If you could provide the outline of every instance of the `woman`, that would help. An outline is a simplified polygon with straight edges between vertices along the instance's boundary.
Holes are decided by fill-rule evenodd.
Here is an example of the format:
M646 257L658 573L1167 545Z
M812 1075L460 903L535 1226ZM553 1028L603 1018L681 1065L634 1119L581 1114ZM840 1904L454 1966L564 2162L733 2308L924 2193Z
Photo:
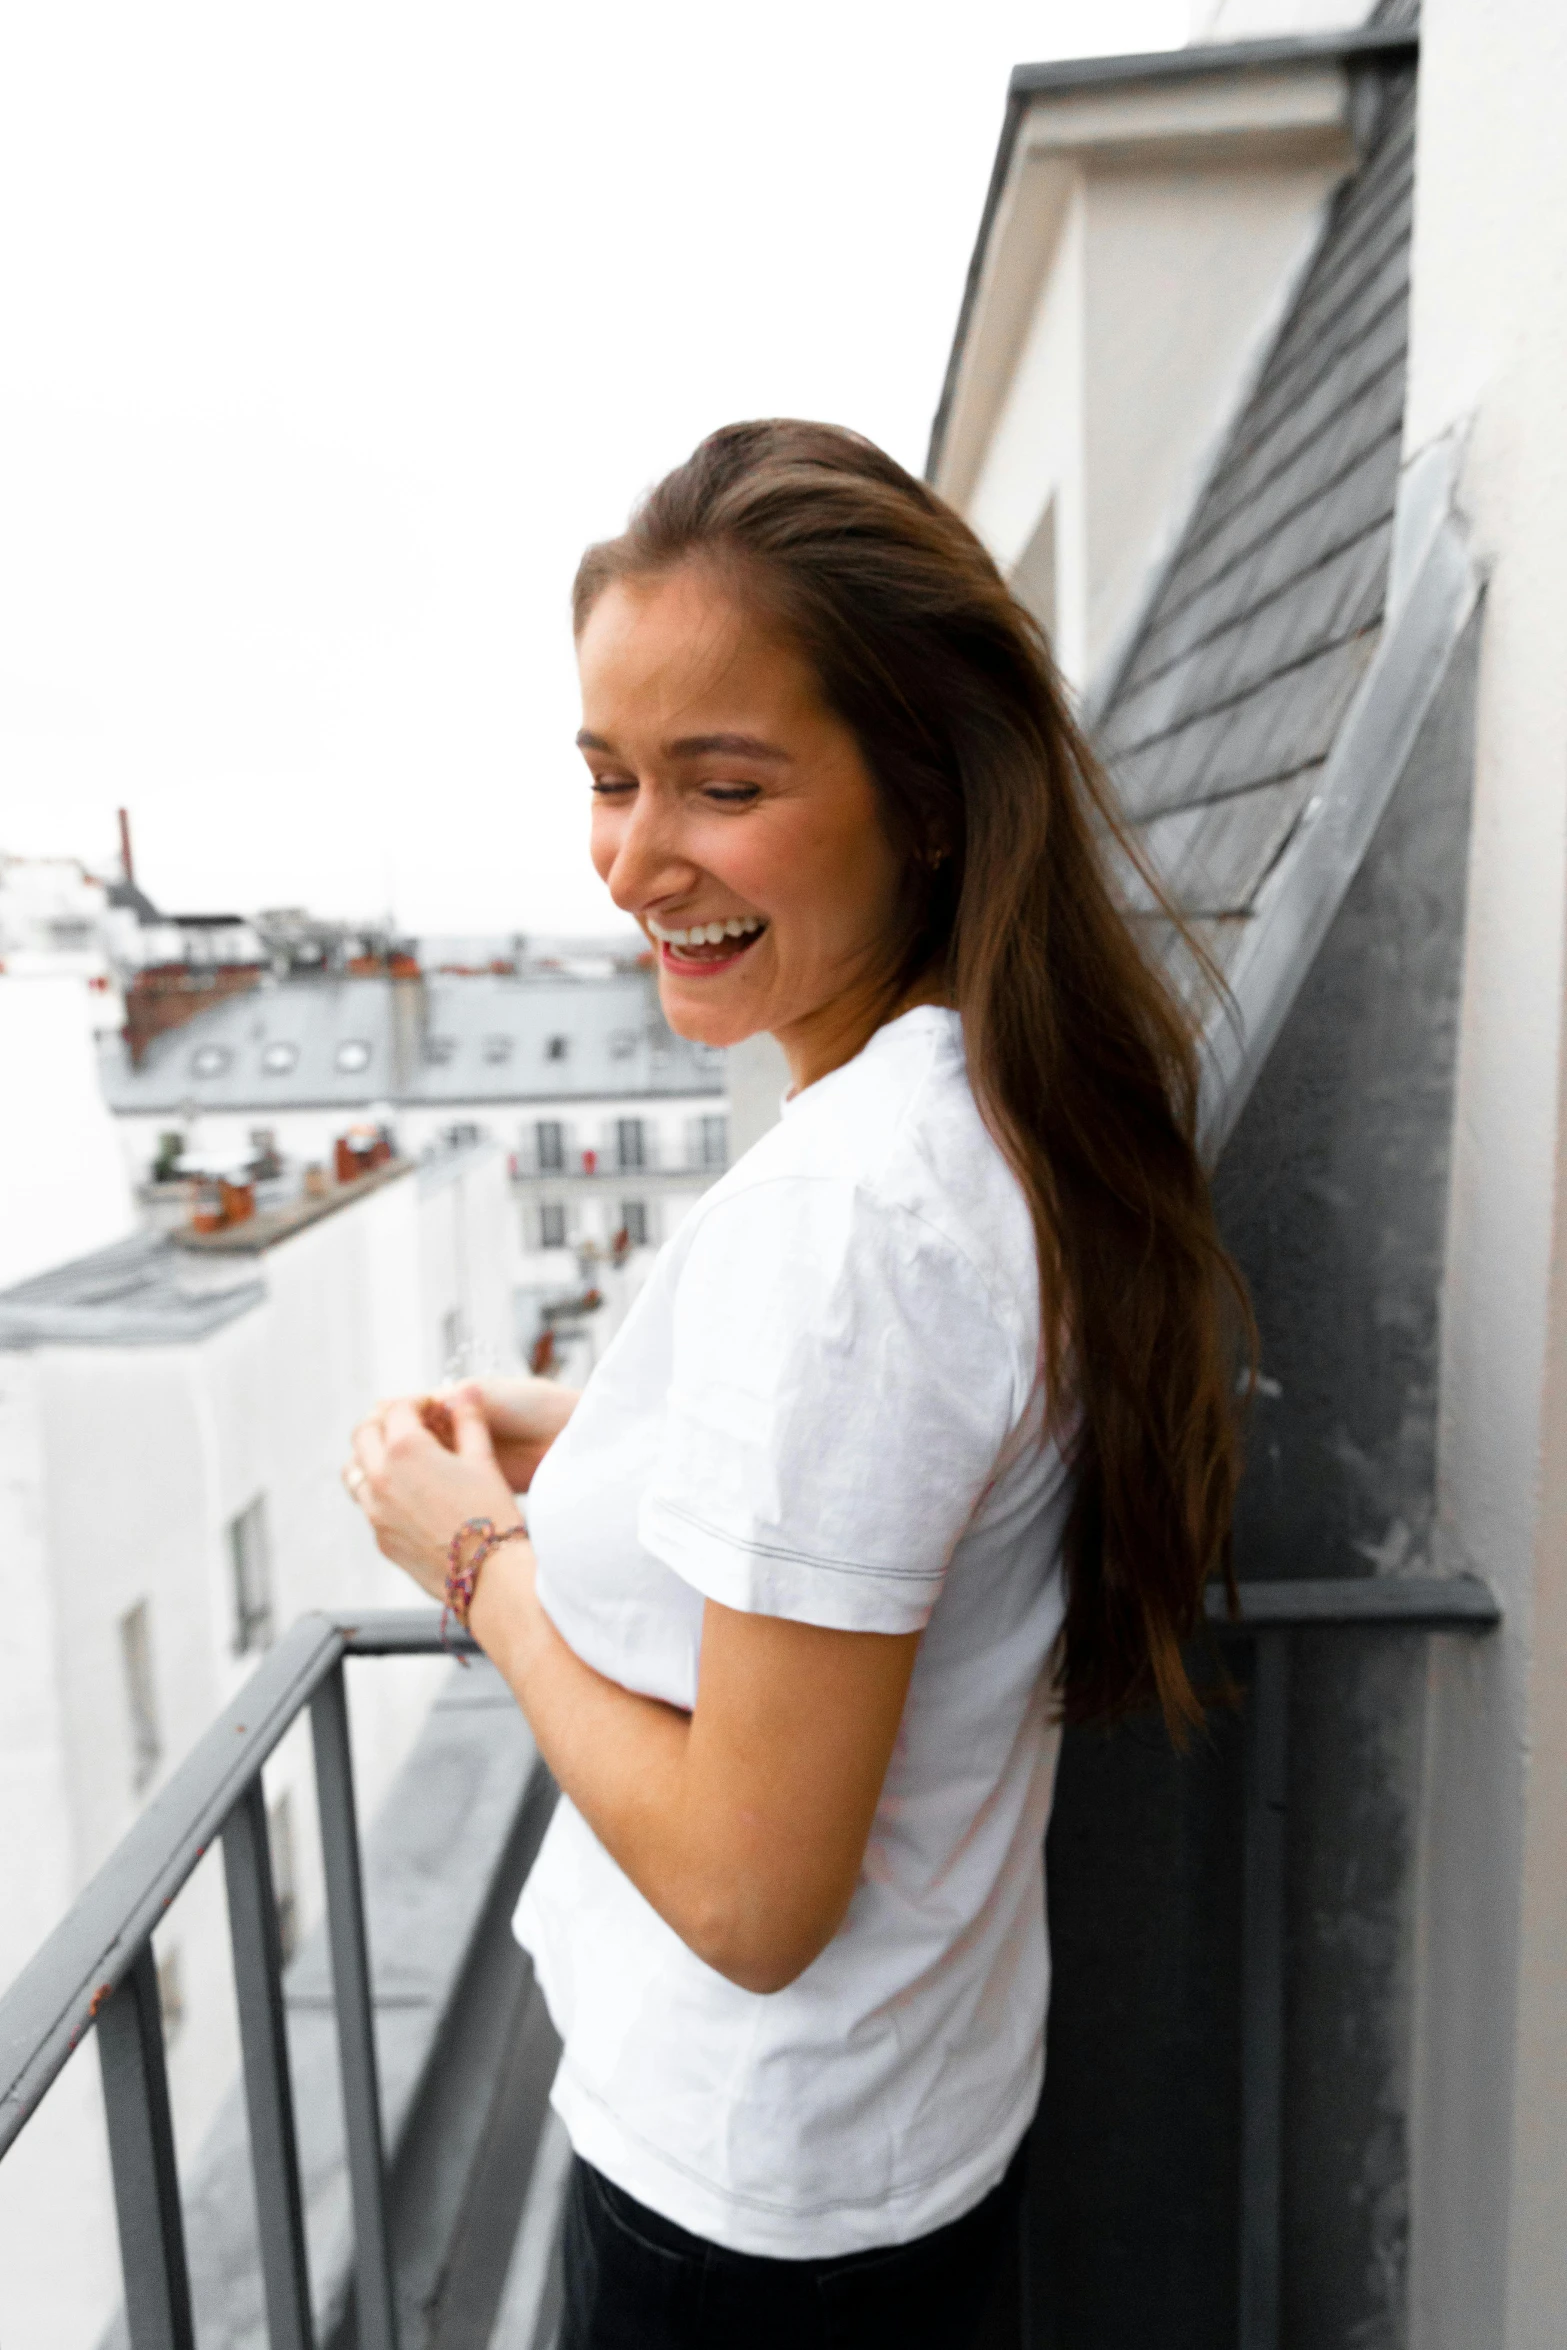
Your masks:
M715 433L579 571L574 599L597 871L653 944L670 1025L712 1046L771 1031L793 1077L782 1120L690 1213L580 1398L541 1382L473 1384L453 1394L454 1451L399 1402L358 1429L348 1476L385 1552L461 1613L511 1686L564 1793L517 1917L565 2047L554 2095L576 2152L567 2216L567 2348L784 2343L957 2347L977 2328L1020 2190L1020 2153L1040 2089L1048 1968L1041 1865L1059 1726L1158 1702L1177 1736L1199 1711L1180 1653L1225 1546L1236 1470L1234 1347L1245 1306L1216 1236L1194 1137L1196 1067L1190 1027L1118 912L1104 858L1115 827L1037 630L964 523L872 445L826 426L767 422Z

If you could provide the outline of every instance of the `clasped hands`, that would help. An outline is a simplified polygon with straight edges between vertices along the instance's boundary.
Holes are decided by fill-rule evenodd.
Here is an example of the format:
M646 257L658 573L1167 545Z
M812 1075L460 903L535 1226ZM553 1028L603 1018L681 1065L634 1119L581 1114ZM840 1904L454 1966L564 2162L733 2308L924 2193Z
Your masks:
M515 1496L527 1490L540 1461L576 1405L577 1393L540 1378L469 1380L432 1396L396 1398L382 1403L355 1428L342 1481L370 1525L379 1549L434 1599L444 1598L448 1545L465 1519L489 1518L499 1530L522 1522Z

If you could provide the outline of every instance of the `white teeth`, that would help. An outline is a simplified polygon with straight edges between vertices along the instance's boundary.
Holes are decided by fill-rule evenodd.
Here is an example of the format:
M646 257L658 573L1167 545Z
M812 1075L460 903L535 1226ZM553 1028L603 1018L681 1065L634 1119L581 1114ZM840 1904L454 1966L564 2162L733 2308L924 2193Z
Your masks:
M651 917L647 917L647 927L659 943L676 947L719 945L727 939L750 938L767 926L761 917L746 916L692 925L686 928L666 928Z

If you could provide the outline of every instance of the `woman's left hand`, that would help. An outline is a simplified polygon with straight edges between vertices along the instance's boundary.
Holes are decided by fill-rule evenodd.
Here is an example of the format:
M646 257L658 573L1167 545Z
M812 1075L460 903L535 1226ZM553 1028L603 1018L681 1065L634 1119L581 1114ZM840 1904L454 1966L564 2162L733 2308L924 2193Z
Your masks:
M351 1458L342 1473L346 1488L364 1512L383 1554L410 1574L433 1599L444 1599L448 1546L464 1520L484 1517L500 1529L522 1523L513 1493L497 1462L488 1427L470 1399L454 1397L451 1403L457 1449L449 1451L423 1424L415 1401L403 1398L380 1407L354 1430Z

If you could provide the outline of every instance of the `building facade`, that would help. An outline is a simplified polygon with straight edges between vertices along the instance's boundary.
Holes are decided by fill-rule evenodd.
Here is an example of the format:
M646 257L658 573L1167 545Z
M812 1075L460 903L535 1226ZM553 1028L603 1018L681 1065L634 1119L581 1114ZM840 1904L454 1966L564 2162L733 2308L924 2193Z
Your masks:
M406 1604L408 1585L379 1555L339 1480L351 1428L380 1396L432 1386L461 1347L504 1369L512 1364L510 1200L503 1154L481 1142L389 1164L316 1200L261 1214L202 1239L139 1230L0 1293L0 1982L9 1980L277 1636L306 1609ZM0 2296L7 2338L85 2347L97 2341L120 2296L100 2103L88 2051L0 2173ZM208 1858L157 1940L176 2127L183 2148L198 2149L239 2062L220 1868ZM318 1916L322 1896L309 1746L300 1726L267 1767L266 1795L285 1944L290 1950ZM354 1699L355 1756L366 1815L372 1816L419 1730L445 1667L409 1659L366 1676ZM69 2258L55 2218L71 2211Z
M1479 1578L1502 1611L1484 1639L1308 1634L1295 1641L1278 1755L1282 1852L1275 2271L1263 2280L1234 2255L1260 2194L1239 2064L1255 1973L1243 1967L1245 1717L1218 1717L1204 1753L1179 1763L1138 1725L1107 1739L1067 1738L1049 1860L1056 1978L1027 2292L1031 2341L1543 2347L1567 2309L1567 1880L1558 1216L1567 887L1567 688L1555 647L1567 608L1558 417L1567 376L1567 293L1558 250L1567 154L1553 117L1567 24L1544 0L1302 7L1241 0L1197 11L1190 51L1017 71L931 450L931 478L970 516L1045 627L1093 726L1134 839L1232 990L1208 1017L1204 1112L1225 1230L1253 1289L1263 1354L1237 1538L1240 1575L1278 1589ZM1186 981L1179 938L1133 876L1131 907Z

